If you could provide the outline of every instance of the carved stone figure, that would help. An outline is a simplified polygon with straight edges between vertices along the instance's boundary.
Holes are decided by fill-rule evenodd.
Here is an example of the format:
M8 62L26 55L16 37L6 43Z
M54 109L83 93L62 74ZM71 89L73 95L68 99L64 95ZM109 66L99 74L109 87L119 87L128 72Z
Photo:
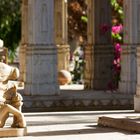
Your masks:
M22 98L20 94L18 92L17 94L17 89L15 85L8 82L10 80L16 80L19 76L19 70L16 68L10 66L1 62L0 63L0 128L4 127L5 123L9 116L9 113L13 114L13 122L11 126L11 127L18 128L22 128L26 127L26 124L25 119L21 111L22 104Z

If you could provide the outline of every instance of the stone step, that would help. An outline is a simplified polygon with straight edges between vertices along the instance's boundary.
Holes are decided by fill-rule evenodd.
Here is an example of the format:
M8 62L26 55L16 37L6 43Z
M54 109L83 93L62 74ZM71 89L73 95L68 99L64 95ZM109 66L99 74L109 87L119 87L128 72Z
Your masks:
M3 137L18 137L27 135L27 128L0 128L0 138Z
M115 128L124 130L136 133L140 133L140 117L138 118L119 118L111 117L101 116L103 117L99 117L98 121L98 125L101 126Z

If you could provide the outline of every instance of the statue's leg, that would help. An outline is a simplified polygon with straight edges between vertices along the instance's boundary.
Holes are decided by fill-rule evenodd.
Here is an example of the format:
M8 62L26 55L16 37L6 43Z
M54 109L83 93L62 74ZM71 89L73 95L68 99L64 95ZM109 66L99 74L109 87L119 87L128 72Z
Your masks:
M8 110L4 104L2 105L0 105L0 128L4 127L6 121L9 116L9 114Z
M12 104L11 105L21 112L23 103L20 101L18 101ZM13 118L13 122L11 126L11 127L16 128L17 126L18 119L14 114Z
M5 104L6 108L9 112L10 113L11 113L15 116L17 120L16 125L16 127L21 128L27 127L26 126L26 122L24 117L22 113L14 107L10 105L6 104L6 106Z

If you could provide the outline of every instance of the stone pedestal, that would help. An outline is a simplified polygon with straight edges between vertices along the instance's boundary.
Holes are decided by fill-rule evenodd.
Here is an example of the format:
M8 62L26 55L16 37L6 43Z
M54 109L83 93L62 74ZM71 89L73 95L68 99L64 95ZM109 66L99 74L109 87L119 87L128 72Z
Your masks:
M59 92L57 77L57 49L54 42L54 0L32 0L28 1L28 10L29 8L28 17L29 20L28 25L28 46L26 52L26 72L25 91L25 95L57 95Z
M18 137L27 135L27 128L0 128L0 138L9 137Z

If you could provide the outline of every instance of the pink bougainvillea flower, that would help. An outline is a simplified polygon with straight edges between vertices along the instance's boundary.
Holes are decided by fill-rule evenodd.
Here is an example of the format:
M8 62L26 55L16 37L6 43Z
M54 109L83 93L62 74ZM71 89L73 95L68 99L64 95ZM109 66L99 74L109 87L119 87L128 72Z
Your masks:
M118 61L116 62L120 64L120 58L119 58L115 61Z
M118 42L115 46L115 51L121 52L122 50L121 46Z
M108 31L110 30L110 26L107 24L104 24L100 25L100 31L102 35L103 33L103 35Z
M117 62L114 58L113 64L116 65L117 63Z
M118 59L114 59L113 64L115 65L120 64L120 58L116 58Z
M112 29L112 33L117 34L119 34L122 30L123 26L121 24L119 25L113 26Z

